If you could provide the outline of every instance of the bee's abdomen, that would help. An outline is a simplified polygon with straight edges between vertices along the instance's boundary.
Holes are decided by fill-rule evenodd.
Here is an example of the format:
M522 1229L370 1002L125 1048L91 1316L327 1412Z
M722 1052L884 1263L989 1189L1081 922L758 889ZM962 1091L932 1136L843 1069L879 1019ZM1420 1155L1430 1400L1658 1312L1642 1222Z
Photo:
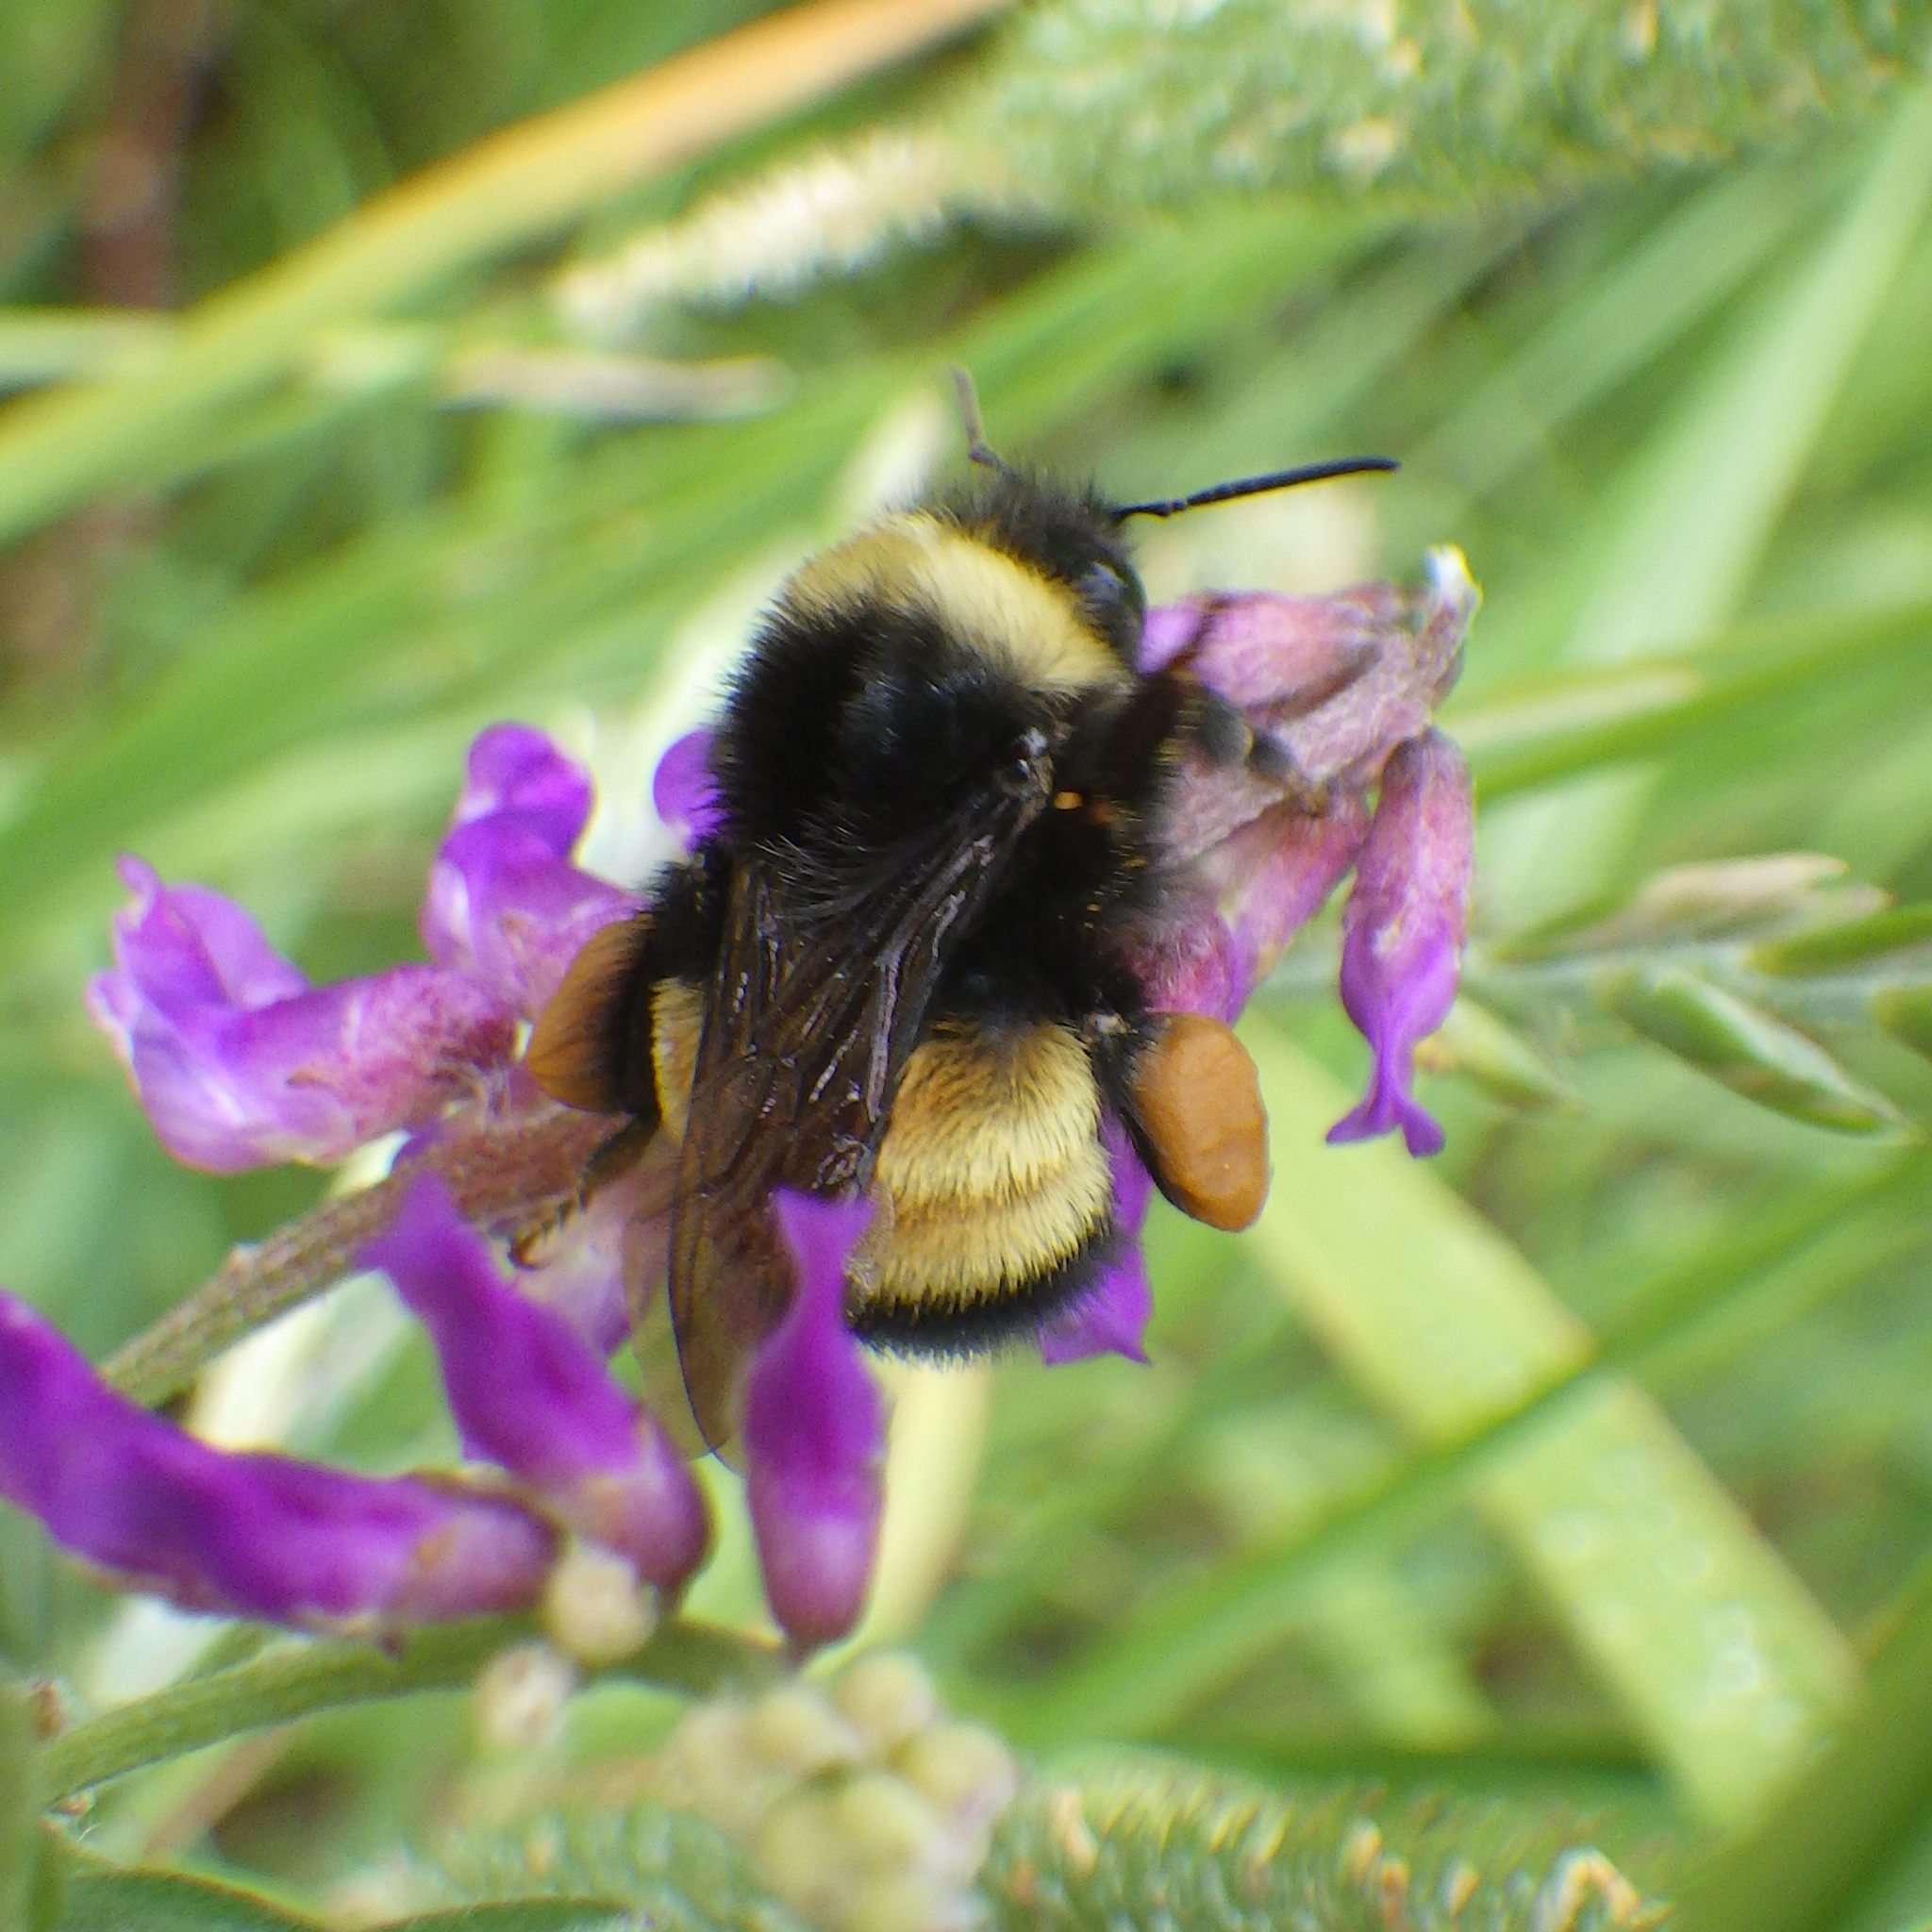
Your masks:
M1073 1029L1056 1022L941 1024L910 1057L877 1156L874 1188L881 1202L876 1230L856 1258L855 1328L874 1341L922 1351L962 1353L1037 1325L1086 1284L1112 1230L1111 1169L1100 1134L1100 1095L1089 1052Z

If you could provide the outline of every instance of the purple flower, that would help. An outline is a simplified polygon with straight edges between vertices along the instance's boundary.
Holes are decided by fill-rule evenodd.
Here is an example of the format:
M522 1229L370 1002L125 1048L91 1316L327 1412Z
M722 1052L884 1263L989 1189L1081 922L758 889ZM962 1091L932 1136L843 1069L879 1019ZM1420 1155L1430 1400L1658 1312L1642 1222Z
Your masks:
M525 1298L502 1280L487 1243L459 1217L442 1182L426 1174L413 1181L390 1229L363 1251L362 1261L386 1272L436 1342L451 1407L469 1455L492 1460L527 1486L578 1533L628 1557L644 1582L675 1587L698 1567L709 1537L704 1502L685 1463L651 1416L638 1408L610 1376L602 1359L557 1310Z
M559 1555L559 1525L625 1559L639 1582L676 1589L700 1562L709 1537L705 1506L689 1469L652 1419L639 1410L559 1313L521 1298L499 1275L485 1242L458 1217L441 1182L425 1174L411 1186L391 1226L362 1257L388 1272L431 1332L465 1448L504 1472L486 1488L452 1476L360 1477L273 1455L227 1453L204 1443L109 1390L71 1344L24 1305L0 1292L0 1492L40 1517L58 1541L128 1583L194 1607L304 1624L374 1620L385 1627L531 1606L543 1598Z
M477 1084L478 1069L505 1061L513 1044L513 1016L489 991L462 974L408 963L365 978L317 989L271 948L249 915L212 891L193 885L167 887L144 862L127 857L120 871L136 898L113 921L116 967L94 977L88 990L89 1012L112 1041L163 1143L183 1162L222 1173L289 1160L333 1162L383 1131L421 1124Z
M789 1311L755 1355L746 1381L743 1429L747 1499L771 1608L779 1624L800 1645L817 1646L845 1635L858 1622L869 1586L882 1507L883 1407L858 1344L844 1321L846 1262L871 1220L872 1207L865 1200L831 1201L780 1189L771 1207L794 1269L795 1291Z
M1374 1064L1368 1094L1327 1136L1334 1143L1400 1129L1411 1155L1435 1154L1443 1144L1441 1129L1411 1097L1413 1046L1441 1024L1455 998L1466 925L1473 829L1473 790L1467 767L1454 744L1436 731L1399 746L1384 769L1380 796L1346 907L1341 984L1344 1008L1374 1048Z
M1046 1323L1040 1335L1040 1353L1046 1366L1056 1366L1112 1352L1135 1362L1145 1363L1144 1332L1152 1312L1152 1291L1140 1240L1154 1191L1153 1179L1118 1123L1109 1117L1103 1126L1112 1166L1115 1251L1096 1281L1077 1301Z
M540 1595L555 1554L555 1531L517 1502L441 1479L355 1476L265 1454L231 1454L212 1448L108 1390L75 1348L25 1305L0 1292L0 1492L41 1518L58 1541L129 1583L188 1607L299 1624L371 1619L399 1624L520 1607Z
M1156 1008L1193 1010L1231 1022L1284 947L1354 866L1358 877L1345 918L1343 1003L1376 1052L1371 1095L1330 1136L1336 1140L1402 1129L1412 1154L1436 1150L1441 1132L1409 1095L1413 1045L1439 1024L1454 996L1463 933L1473 831L1467 772L1429 719L1459 670L1463 637L1478 598L1457 551L1431 551L1427 587L1416 596L1381 583L1318 599L1250 593L1198 596L1148 614L1142 667L1178 666L1241 708L1257 753L1238 769L1197 761L1187 773L1168 837L1174 858L1191 863L1208 899L1141 941L1134 963ZM1420 808L1410 794L1423 766L1434 774Z
M467 780L432 871L421 925L436 966L409 964L318 989L272 949L247 912L200 885L167 887L142 860L124 858L121 871L136 898L114 921L115 967L90 983L88 1010L113 1043L162 1142L182 1161L223 1173L292 1160L330 1163L387 1131L430 1126L451 1105L502 1088L512 1066L517 1019L539 1011L582 943L604 924L635 908L636 899L568 862L591 804L589 778L541 734L522 724L490 727L472 745Z
M694 848L716 831L722 823L723 811L709 760L715 734L707 727L685 733L663 753L653 775L653 803L658 814L678 836L687 848Z
M485 729L470 749L467 779L432 870L421 923L424 941L437 963L471 974L527 1020L536 1018L583 944L598 928L637 908L637 899L568 861L591 811L591 791L588 776L533 727L506 723Z

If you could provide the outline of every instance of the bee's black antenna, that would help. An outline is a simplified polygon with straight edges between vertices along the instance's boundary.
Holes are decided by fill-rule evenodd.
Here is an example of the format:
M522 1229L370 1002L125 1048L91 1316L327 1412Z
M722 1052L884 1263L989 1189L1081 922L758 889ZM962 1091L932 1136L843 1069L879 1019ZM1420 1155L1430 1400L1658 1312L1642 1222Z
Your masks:
M987 443L981 412L973 377L963 366L954 365L951 371L963 428L967 439L969 460L1004 474L1010 474L1012 468Z
M1364 457L1331 460L1227 482L1181 497L1116 508L1112 513L1120 522L1134 516L1168 517L1186 510L1348 475L1398 470L1398 460L1383 457Z

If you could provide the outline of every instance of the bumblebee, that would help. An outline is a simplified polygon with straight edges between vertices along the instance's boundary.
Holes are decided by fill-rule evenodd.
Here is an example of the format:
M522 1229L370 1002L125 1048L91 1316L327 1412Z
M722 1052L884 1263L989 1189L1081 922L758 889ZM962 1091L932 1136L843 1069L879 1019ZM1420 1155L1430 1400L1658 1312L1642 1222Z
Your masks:
M886 517L807 561L779 591L729 691L712 748L721 825L651 887L644 909L592 939L534 1029L526 1062L537 1084L564 1104L629 1117L624 1144L648 1148L669 1183L668 1298L685 1384L699 1430L713 1447L731 1440L742 1367L788 1306L790 1273L768 1211L774 1188L873 1198L875 1214L847 1273L850 1325L875 1345L924 1354L974 1351L1040 1326L1091 1287L1116 1243L1108 1135L1117 1122L1170 1201L1214 1226L1240 1228L1259 1213L1267 1187L1266 1126L1252 1064L1228 1029L1200 1016L1153 1013L1129 961L1135 943L1187 902L1187 884L1162 858L1162 819L1185 758L1241 759L1255 750L1240 715L1183 674L1137 669L1146 597L1122 536L1124 522L1357 469L1393 467L1374 458L1252 478L1174 501L1124 507L1004 463L986 447L964 383L970 449L985 480ZM632 1283L633 1307L658 1291L656 1281Z

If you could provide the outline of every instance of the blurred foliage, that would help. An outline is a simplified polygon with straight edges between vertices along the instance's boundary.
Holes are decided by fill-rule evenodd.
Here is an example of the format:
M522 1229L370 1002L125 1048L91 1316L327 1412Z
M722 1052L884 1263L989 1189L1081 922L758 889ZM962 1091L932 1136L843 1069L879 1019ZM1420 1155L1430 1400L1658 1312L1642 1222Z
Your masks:
M1439 7L1360 0L1284 8L1269 0L1176 6L1174 0L1074 0L1024 13L990 76L991 144L1028 181L1043 176L1055 199L1103 209L1129 199L1189 203L1209 189L1285 188L1429 215L1526 197L1550 198L1602 180L1718 162L1815 133L1868 108L1928 54L1922 8L1781 0L1752 6L1723 0L1459 0Z
M1386 448L1404 474L1213 511L1146 538L1149 586L1329 588L1458 542L1488 594L1449 724L1470 749L1485 807L1469 1001L1435 1045L1450 1149L1433 1168L1318 1143L1363 1058L1332 1008L1333 930L1310 932L1257 1007L1279 1172L1268 1220L1237 1241L1156 1213L1154 1363L903 1380L884 1603L952 1698L1041 1753L1135 1740L1196 1768L1108 1755L1040 1782L1006 1828L993 1896L1069 1924L1237 1924L1247 1909L1440 1917L1476 1873L1461 1924L1641 1923L1569 1855L1601 1843L1648 1898L1741 1832L1685 1895L1687 1923L1893 1932L1932 1912L1920 1571L1932 1545L1932 1305L1926 1293L1932 1011L1932 129L1925 5L1045 0L775 115L718 118L710 142L639 160L589 94L763 12L745 0L14 0L0 16L0 380L30 393L0 410L0 1274L103 1355L178 1301L224 1255L313 1203L315 1176L197 1177L158 1153L80 1011L125 847L242 897L317 977L408 954L423 874L471 730L507 713L555 728L598 767L595 862L622 874L646 864L652 757L712 701L752 611L789 560L958 458L941 370L968 363L1001 448L1147 496L1305 457ZM380 1897L385 1863L457 1819L538 1817L558 1786L660 1738L677 1706L645 1673L599 1681L528 1767L488 1762L451 1691L370 1704L384 1666L268 1660L280 1723L120 1778L72 1832L112 1859L192 1862L305 1907L233 1907L276 1924ZM225 1695L254 1640L110 1601L0 1509L0 1656L124 1737ZM453 1454L425 1351L351 1290L201 1390L201 1425L381 1467ZM213 1923L200 1880L75 1869L64 1923ZM0 1920L58 1909L23 1825L28 1731L1 1699ZM1223 1819L1311 1819L1307 1890L1243 1898ZM756 1597L735 1517L692 1607L742 1625ZM511 187L483 138L527 116Z

